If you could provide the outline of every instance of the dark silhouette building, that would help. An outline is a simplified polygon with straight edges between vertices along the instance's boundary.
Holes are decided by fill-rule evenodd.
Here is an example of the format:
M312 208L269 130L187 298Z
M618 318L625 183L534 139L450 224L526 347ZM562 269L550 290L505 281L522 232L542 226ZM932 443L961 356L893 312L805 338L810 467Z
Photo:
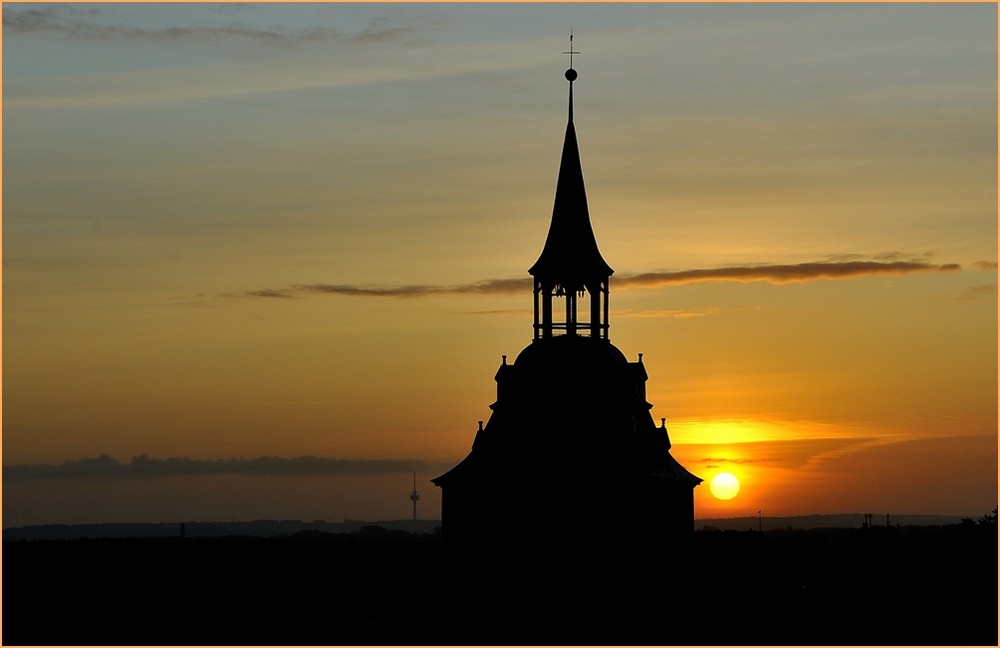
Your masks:
M632 363L609 340L609 282L613 271L601 254L591 224L573 116L573 83L578 76L572 65L565 75L570 84L568 119L550 226L541 254L529 271L534 280L534 339L510 364L505 355L496 375L497 397L487 424L480 423L469 455L451 470L431 481L442 489L442 534L446 545L473 548L489 545L537 550L585 541L589 545L660 543L694 531L693 488L702 481L679 464L670 454L671 444L664 421L658 427L652 419L645 392L647 374L641 356Z

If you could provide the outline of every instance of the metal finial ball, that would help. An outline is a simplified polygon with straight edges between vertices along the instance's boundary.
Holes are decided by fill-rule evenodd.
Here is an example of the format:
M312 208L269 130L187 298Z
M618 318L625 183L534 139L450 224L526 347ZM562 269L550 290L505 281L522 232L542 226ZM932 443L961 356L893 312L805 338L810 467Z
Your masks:
M572 82L576 80L578 76L578 74L574 69L570 68L565 72L565 76L568 81Z

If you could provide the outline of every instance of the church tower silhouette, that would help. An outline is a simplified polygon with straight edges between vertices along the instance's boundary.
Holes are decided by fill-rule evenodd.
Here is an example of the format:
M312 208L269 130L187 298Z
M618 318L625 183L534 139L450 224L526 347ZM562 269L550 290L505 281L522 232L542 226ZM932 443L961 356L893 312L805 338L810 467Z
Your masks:
M486 426L481 420L469 455L451 470L431 481L442 489L442 537L447 546L472 549L488 546L533 550L582 540L605 548L611 543L659 543L691 533L694 522L693 488L702 481L674 460L664 419L658 428L651 417L644 387L648 377L641 357L632 363L609 340L609 280L614 271L602 257L591 223L573 115L573 84L578 76L572 61L565 75L570 84L568 118L550 226L541 254L529 270L534 282L534 338L510 365L505 357L495 376L498 394Z

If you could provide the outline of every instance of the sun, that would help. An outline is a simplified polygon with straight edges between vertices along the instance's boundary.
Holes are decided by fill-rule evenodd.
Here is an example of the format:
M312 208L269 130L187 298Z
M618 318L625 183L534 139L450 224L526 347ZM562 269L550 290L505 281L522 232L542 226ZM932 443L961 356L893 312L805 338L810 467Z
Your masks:
M713 496L720 500L728 500L734 498L738 493L740 489L740 484L737 478L733 474L722 472L713 477L710 483L710 490Z

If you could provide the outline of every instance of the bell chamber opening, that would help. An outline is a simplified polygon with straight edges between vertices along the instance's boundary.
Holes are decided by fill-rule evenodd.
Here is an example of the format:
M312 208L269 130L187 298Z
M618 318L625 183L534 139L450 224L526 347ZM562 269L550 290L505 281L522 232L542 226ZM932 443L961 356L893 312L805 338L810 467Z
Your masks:
M604 279L599 281L583 284L571 285L555 282L534 281L534 340L542 339L560 335L588 337L609 340L609 279ZM557 300L566 300L561 306L553 302ZM580 314L589 319L581 320Z

